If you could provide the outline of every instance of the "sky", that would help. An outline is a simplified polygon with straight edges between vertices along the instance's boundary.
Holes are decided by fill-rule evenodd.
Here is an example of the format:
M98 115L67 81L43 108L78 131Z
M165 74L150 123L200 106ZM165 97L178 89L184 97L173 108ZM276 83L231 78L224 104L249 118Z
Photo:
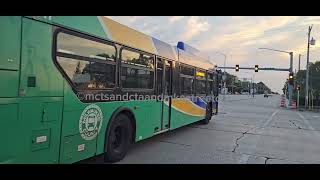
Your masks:
M310 62L320 61L320 16L217 16L106 16L120 23L125 25L173 45L176 45L178 41L182 41L194 47L207 54L212 62L220 66L224 66L224 58L218 51L227 55L226 66L234 67L237 63L241 67L254 67L256 64L262 67L289 68L289 55L284 53L258 49L259 48L270 48L294 52L294 65L293 70L298 69L298 64L299 54L302 54L301 59L301 69L305 69L306 65L307 39L308 26L313 25L311 35L316 41L316 45L310 47ZM282 93L282 89L285 82L288 77L289 72L267 71L260 71L256 73L252 70L241 70L237 72L233 70L226 71L241 78L247 78L252 79L256 82L262 81L274 91Z

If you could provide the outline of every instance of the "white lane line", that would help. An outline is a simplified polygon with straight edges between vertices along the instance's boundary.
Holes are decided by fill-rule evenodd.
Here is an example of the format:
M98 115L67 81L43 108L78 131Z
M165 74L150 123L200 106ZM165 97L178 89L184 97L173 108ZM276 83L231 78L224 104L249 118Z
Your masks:
M264 127L268 126L273 119L274 117L280 110L279 109L274 112L273 113L268 119L262 126L263 127Z
M297 112L297 113L304 122L308 127L309 129L314 131L315 130L311 125L307 119L299 112Z
M258 141L259 143L260 136L256 136L258 137L255 139L254 145L247 154L242 154L238 162L240 164L247 164L247 163L249 159L250 155L246 155L249 154L253 154L255 150L256 152L257 146ZM263 128L269 125L273 119L276 114L281 110L279 109L273 112L273 113L262 126L257 127L259 128ZM253 130L256 129L258 128L253 128Z

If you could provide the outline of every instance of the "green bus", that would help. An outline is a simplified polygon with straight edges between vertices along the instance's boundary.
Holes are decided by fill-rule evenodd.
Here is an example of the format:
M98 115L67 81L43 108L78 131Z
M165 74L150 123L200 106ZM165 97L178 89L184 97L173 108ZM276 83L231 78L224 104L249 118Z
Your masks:
M118 23L109 18L100 16L0 16L0 23L0 128L0 141L2 145L0 151L0 163L73 163L102 154L106 162L117 162L124 158L131 144L174 129L199 121L207 124L217 110L217 72L214 65L198 50L182 42L174 46Z

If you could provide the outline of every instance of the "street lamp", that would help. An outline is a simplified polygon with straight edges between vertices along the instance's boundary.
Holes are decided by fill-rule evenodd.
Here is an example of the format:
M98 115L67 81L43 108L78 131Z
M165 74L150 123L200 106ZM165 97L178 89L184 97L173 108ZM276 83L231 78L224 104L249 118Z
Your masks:
M223 76L224 86L223 90L224 92L223 100L225 100L226 90L226 63L227 55L221 52L216 52L216 53L224 56L224 72Z
M292 73L293 71L293 52L291 52L280 50L268 48L258 48L261 49L273 51L279 52L286 53L290 55L290 67L289 72ZM291 85L288 86L289 96L289 105L291 105L292 96L293 86Z
M315 45L315 40L312 36L312 39L310 41L310 45Z
M226 68L226 63L227 55L223 53L218 51L218 52L215 53L218 54L225 56L224 57L224 73L226 69L225 66Z
M261 49L273 51L286 53L290 55L290 70L288 71L293 72L293 52L283 51L284 50L279 50L268 48L259 48L257 49Z

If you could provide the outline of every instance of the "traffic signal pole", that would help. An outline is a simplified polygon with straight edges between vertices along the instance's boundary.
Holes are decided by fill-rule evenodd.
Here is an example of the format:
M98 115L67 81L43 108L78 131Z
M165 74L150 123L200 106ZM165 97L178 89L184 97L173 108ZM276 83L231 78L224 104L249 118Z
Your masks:
M293 89L293 85L289 84L288 85L288 95L289 97L288 106L291 106L292 104L292 99Z
M260 70L275 71L290 71L290 69L284 68L263 68L259 67L259 72ZM237 69L248 70L255 70L255 68L253 67L240 67ZM229 69L235 69L235 67L222 67L218 66L217 68L221 68L222 70L222 68Z
M288 104L289 103L288 105L291 106L292 104L292 99L293 91L294 81L291 85L289 82L288 86L289 100ZM290 57L290 77L292 73L293 76L293 52L291 52L289 53Z

